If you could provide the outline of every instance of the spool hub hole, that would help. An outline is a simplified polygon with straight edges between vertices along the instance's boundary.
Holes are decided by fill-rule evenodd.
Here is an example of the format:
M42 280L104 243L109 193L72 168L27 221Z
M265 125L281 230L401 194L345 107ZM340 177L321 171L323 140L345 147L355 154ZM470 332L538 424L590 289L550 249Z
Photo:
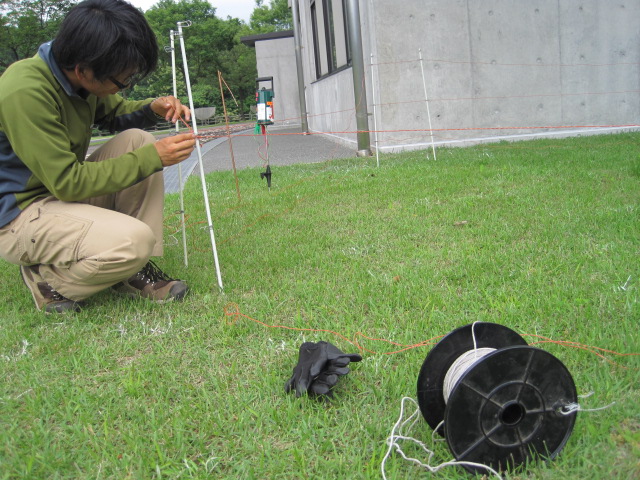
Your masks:
M514 402L508 404L504 406L500 414L500 421L505 425L514 426L521 422L524 417L526 412L523 406L520 403Z

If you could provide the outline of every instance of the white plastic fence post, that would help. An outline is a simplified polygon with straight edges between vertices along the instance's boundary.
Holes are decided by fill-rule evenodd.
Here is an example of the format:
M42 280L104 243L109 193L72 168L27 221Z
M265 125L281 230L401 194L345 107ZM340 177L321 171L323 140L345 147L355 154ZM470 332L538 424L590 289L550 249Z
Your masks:
M424 90L425 96L425 100L427 111L432 148L434 159L436 161L436 152L433 133L431 118L429 105L429 101L427 93L426 81L423 62L422 50L419 48L419 55L421 67L423 83Z
M210 236L216 271L218 286L222 290L223 286L218 257L213 226L210 209L202 158L202 154L199 141L196 141L196 147L205 206ZM191 21L186 21L182 22L177 22L178 32L178 36L180 43L183 61L185 78L189 102L189 106L192 112L194 112L194 107L186 54L182 29L191 26ZM192 121L193 132L197 136L198 134L196 121Z
M188 267L188 254L186 232L185 214L182 170L182 166L181 162L178 166L179 185L180 207L181 221L183 245L184 261L185 267ZM171 53L172 75L173 79L173 93L174 97L177 97L177 81L176 74L175 51L175 42L174 40L176 31L170 29L170 45L169 50ZM177 135L179 132L179 122L176 122L175 129Z

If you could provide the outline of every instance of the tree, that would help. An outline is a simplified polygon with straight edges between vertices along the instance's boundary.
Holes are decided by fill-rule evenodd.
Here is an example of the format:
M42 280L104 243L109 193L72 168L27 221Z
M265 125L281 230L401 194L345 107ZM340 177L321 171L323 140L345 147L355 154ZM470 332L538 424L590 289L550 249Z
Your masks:
M288 30L293 28L292 14L288 4L288 0L270 0L269 6L265 5L265 0L256 0L256 7L252 13L250 19L250 26L253 34L267 33L275 31Z
M238 42L232 49L225 53L224 67L221 71L227 84L228 84L239 104L240 111L246 114L249 110L251 105L255 105L255 81L257 73L255 49Z
M230 53L239 42L239 35L244 23L234 18L223 20L215 16L215 9L205 0L161 0L144 14L156 34L160 45L170 45L169 31L177 29L177 22L191 21L192 25L187 28L183 28L184 40L194 101L194 106L221 106L217 72L222 71L225 76L235 65L230 60ZM169 54L161 50L160 67L156 73L134 89L130 98L144 98L150 93L154 92L158 94L166 93L172 84ZM176 51L176 66L179 73L179 94L186 103L186 91L184 80L183 64L179 41L176 37L175 43ZM244 101L245 91L233 93ZM230 87L235 90L235 85L229 83ZM255 60L252 71L255 72Z
M291 28L291 15L287 0L271 0L268 6L265 0L258 0L249 25L236 18L221 19L215 16L216 10L207 0L160 0L144 14L157 37L160 48L158 69L134 88L122 93L132 99L143 99L172 93L172 74L170 54L163 48L170 43L169 32L178 30L176 23L189 20L193 25L183 29L191 85L195 107L208 106L222 107L217 74L220 71L238 103L226 101L229 112L246 113L254 101L256 70L255 50L241 43L240 36L262 33ZM53 38L64 16L78 0L0 0L0 74L12 63L34 55L40 44ZM175 39L178 95L185 104L187 100L180 43ZM225 97L231 98L225 87Z
M68 11L77 2L70 0L0 0L0 74L12 63L34 55L41 44L53 38L62 20Z

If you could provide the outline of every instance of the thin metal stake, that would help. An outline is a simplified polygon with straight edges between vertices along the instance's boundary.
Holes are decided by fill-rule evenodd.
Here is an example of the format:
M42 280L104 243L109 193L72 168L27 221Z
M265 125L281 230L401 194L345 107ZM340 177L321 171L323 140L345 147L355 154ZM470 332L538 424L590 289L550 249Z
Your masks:
M267 125L264 125L265 144L266 150L266 163L268 168L270 169L269 148L268 129ZM270 193L271 189L271 181L269 177L268 182L268 190Z
M431 137L432 149L434 157L434 160L436 160L436 152L433 133L431 119L428 96L427 94L426 81L423 62L422 50L419 48L419 55L421 67L425 97L425 103L426 103L429 127Z
M178 163L179 187L180 209L184 257L184 263L185 267L188 267L188 255L186 231L185 212L183 188L182 163ZM170 46L173 83L173 94L177 99L177 82L176 73L175 50L175 42L174 40L176 31L170 29ZM176 122L175 129L177 135L179 132L179 122Z
M377 167L380 168L379 151L378 135L377 120L376 95L375 88L374 68L373 59L373 54L370 55L371 69L371 76L372 78L371 83L373 102L373 115L374 121L375 141L376 157Z
M206 211L211 242L215 265L218 284L220 290L223 290L223 286L218 257L213 226L209 204L209 200L208 195L202 158L202 154L199 141L196 141L196 147L205 206ZM194 107L186 54L182 29L192 25L192 21L185 21L183 22L177 22L178 30L178 35L180 42L184 68L184 72L190 108L193 113L195 111ZM198 137L197 125L197 121L192 121L192 126L194 134Z

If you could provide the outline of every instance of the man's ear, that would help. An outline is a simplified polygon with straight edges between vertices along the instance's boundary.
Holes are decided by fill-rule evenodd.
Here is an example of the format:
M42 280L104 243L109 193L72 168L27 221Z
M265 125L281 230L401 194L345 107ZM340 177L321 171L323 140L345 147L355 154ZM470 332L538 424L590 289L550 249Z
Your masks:
M88 80L88 75L92 74L92 69L83 64L77 64L74 69L74 72L76 76L79 80Z

